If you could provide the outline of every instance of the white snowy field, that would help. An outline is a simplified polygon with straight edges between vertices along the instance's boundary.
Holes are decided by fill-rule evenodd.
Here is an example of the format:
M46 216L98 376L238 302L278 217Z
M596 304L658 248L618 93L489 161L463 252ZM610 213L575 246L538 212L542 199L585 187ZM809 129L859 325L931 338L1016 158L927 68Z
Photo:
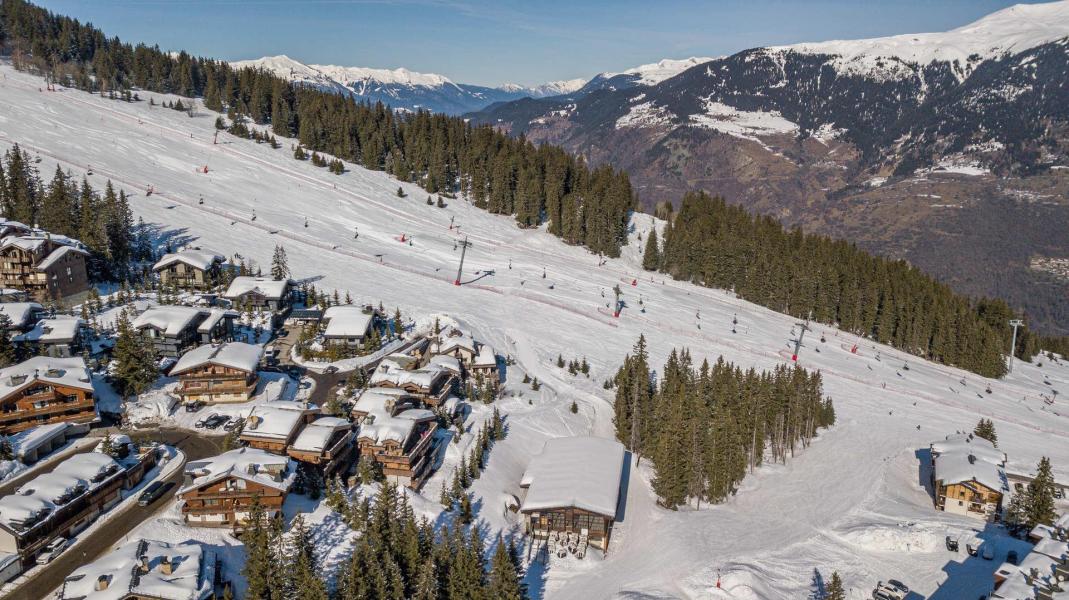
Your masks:
M601 387L642 332L648 339L653 365L660 366L672 347L688 347L698 360L723 356L745 367L769 368L781 362L795 319L736 300L730 293L667 280L640 271L641 234L649 230L652 218L639 214L625 256L598 267L599 259L542 231L519 231L510 218L491 215L455 199L444 209L426 205L426 192L404 183L407 198L396 197L397 180L350 164L341 177L292 158L289 139L277 150L219 133L219 145L213 145L215 114L199 108L196 118L157 106L166 96L141 92L142 102L129 104L71 90L43 91L43 80L1 66L0 75L0 151L15 142L41 161L37 166L48 180L57 163L80 179L91 165L90 181L100 189L108 178L131 194L133 211L174 238L269 264L275 244L284 243L295 278L312 278L320 288L350 290L355 300L399 306L406 315L448 314L519 364L509 369L509 396L499 403L508 420L511 435L492 450L487 471L473 488L487 533L515 528L514 518L502 510L530 457L548 437L587 433L612 437L610 394ZM975 598L989 589L990 575L1011 545L993 530L980 534L998 547L994 563L947 552L941 545L945 534L966 534L979 523L933 511L918 464L930 441L973 426L981 416L993 419L1013 472L1029 472L1041 455L1051 456L1058 479L1069 479L1069 411L1060 400L1049 408L1039 394L1069 388L1069 365L1018 365L1013 374L998 382L926 362L862 341L859 356L846 350L857 338L818 325L801 352L802 365L824 372L826 393L834 398L839 423L785 466L766 466L747 479L738 495L723 505L673 512L658 508L649 489L647 464L632 470L625 513L616 526L608 557L558 560L531 568L532 591L546 598L803 598L810 591L815 569L825 578L838 569L856 598L866 597L878 579L899 578L928 599ZM557 355L588 359L592 376L575 378L555 366ZM459 254L453 243L466 235L472 240L461 288L452 285ZM426 485L421 511L435 512L441 472ZM619 283L628 307L615 320L606 306ZM536 394L518 382L525 371L545 384ZM459 460L462 450L451 445L445 463ZM461 233L448 227L454 217Z

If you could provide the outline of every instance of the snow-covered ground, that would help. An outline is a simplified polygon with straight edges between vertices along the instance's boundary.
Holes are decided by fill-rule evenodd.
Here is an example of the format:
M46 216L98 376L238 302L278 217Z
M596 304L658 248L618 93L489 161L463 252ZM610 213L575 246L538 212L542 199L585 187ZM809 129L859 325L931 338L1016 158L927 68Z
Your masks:
M508 422L509 436L492 450L487 470L473 486L484 531L513 530L516 521L504 508L530 458L548 437L576 434L612 435L612 408L600 382L610 377L641 332L646 334L654 366L659 366L673 347L689 347L697 360L722 356L745 367L769 368L780 363L794 319L736 300L732 294L669 280L640 271L641 242L654 220L640 214L623 257L602 265L582 249L565 246L546 232L516 229L511 219L488 214L456 199L443 209L425 205L426 192L404 183L407 198L396 197L397 180L350 165L342 177L293 159L286 140L280 150L219 134L220 144L212 145L214 114L199 108L195 117L158 107L164 96L142 92L143 102L128 104L74 91L42 92L42 80L0 66L0 146L20 142L47 175L59 164L80 179L92 164L91 183L101 188L108 177L132 194L133 212L179 238L269 264L275 244L284 243L295 276L316 279L317 288L350 291L355 301L398 305L405 314L448 314L517 364L507 369L506 397L498 403ZM898 577L926 598L974 598L987 591L990 575L1010 545L992 529L979 534L997 544L999 556L993 563L942 550L944 534L968 535L979 523L933 511L920 466L929 443L957 430L970 429L981 416L993 419L1012 471L1028 472L1042 455L1051 456L1058 478L1069 479L1069 411L1060 400L1048 408L1039 394L1069 388L1069 364L1017 365L1013 374L998 382L910 357L892 349L862 342L859 355L846 350L857 338L819 325L800 355L803 366L823 371L826 393L834 398L839 422L786 466L766 466L747 479L738 495L723 505L673 512L655 506L646 462L632 471L624 516L617 524L608 556L535 565L529 578L533 591L547 598L802 598L810 591L815 571L825 578L838 569L855 599L867 595L878 578ZM443 471L428 481L417 510L435 512L441 478L465 450L450 443ZM554 365L558 355L588 358L591 378L572 376ZM463 235L471 238L462 287L452 285L459 254L453 243ZM629 306L614 320L607 306L618 283ZM237 544L221 532L197 530L223 547ZM544 384L538 393L519 383L524 371ZM402 232L415 240L411 246L397 241ZM731 334L732 316L738 314L738 334ZM451 216L462 228L449 230Z
M187 429L196 429L195 424L213 414L225 415L233 419L245 419L256 405L276 401L289 401L307 398L312 384L311 380L297 381L282 373L260 372L255 394L248 402L215 404L203 407L195 412L187 412L173 391L178 384L177 379L161 377L151 389L126 405L126 417L134 426L173 427ZM222 429L203 432L209 434L224 434Z

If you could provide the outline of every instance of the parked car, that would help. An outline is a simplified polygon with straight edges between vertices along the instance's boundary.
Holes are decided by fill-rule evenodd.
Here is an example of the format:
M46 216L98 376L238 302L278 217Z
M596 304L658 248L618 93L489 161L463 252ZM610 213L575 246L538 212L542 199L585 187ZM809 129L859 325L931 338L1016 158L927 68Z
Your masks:
M1009 562L1014 565L1019 565L1019 559L1018 554L1015 550L1010 550L1007 554L1007 558L1005 559Z
M988 543L981 546L981 555L983 559L988 560L993 560L995 555L995 551L992 544Z
M185 410L188 412L197 412L207 404L202 401L195 401L191 402L185 404Z
M54 540L47 545L42 552L38 554L36 562L41 565L49 563L65 550L69 544L69 540L61 537Z
M1065 493L1064 495L1064 490L1060 487L1055 487L1053 493L1054 497L1059 500L1064 499Z
M195 423L195 428L204 428L208 420L217 415L213 413L202 418Z
M216 429L231 419L227 415L215 414L210 417L204 421L203 427L210 429Z
M333 365L326 367L324 371L327 374L333 374L337 373L339 369L336 366Z
M889 580L885 582L880 581L873 591L872 596L874 600L904 600L910 592L909 587L897 580Z
M948 551L958 552L959 548L958 540L948 535L946 538L946 547Z
M975 542L970 542L966 544L967 553L974 557L978 555L978 544Z
M138 505L143 506L149 506L162 496L166 492L167 486L161 481L154 481L141 493L138 499Z

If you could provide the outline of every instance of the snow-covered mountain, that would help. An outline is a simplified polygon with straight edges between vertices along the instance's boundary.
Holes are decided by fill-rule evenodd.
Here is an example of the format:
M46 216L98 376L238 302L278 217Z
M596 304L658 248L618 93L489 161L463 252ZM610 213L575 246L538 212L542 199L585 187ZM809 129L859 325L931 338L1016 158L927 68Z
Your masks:
M1065 236L1052 244L1045 235L999 236L998 242L970 234L1017 222L1028 232L1035 231L1035 205L1017 202L1018 196L1062 199L1069 188L1069 1L1013 6L947 32L755 48L700 63L672 76L670 63L648 71L669 76L643 87L617 77L595 77L580 94L503 103L469 116L476 122L490 123L539 142L548 142L629 171L645 203L677 199L688 190L703 188L793 224L852 239L876 251L907 258L969 294L999 295L1028 308L1029 314L1063 333L1069 305L1063 290L1037 282L1026 256L1051 257L1069 252ZM1069 224L1069 205L1053 199L1040 221ZM917 201L930 196L967 199L960 210L947 211L941 201ZM931 189L930 176L944 182L955 175L954 189ZM861 201L879 204L881 211L848 210ZM936 244L949 231L966 233ZM978 253L985 255L986 269L976 267ZM999 187L989 183L996 176L1003 178Z
M386 69L329 65L307 65L285 55L280 55L230 63L235 67L261 68L293 81L340 93L353 95L371 102L382 102L395 109L412 111L422 109L449 114L458 114L479 110L491 104L523 98L540 98L570 93L582 88L587 80L579 79L552 82L530 87L513 84L508 84L495 88L453 82L443 75L414 72L404 68Z
M192 120L183 112L153 108L178 97L141 91L142 102L123 102L60 87L60 93L41 93L42 79L0 64L0 153L17 141L47 175L58 166L101 190L108 180L131 195L131 209L165 239L179 238L268 265L278 244L284 244L294 276L313 279L320 290L351 290L357 303L386 303L428 327L437 315L455 320L510 359L502 396L493 405L506 418L508 437L495 442L485 469L471 487L475 516L487 544L512 535L522 549L528 540L508 504L522 494L521 476L546 439L574 434L613 438L613 391L602 389L640 334L646 336L651 364L659 369L673 348L689 348L696 364L722 356L742 368L770 369L787 363L795 319L740 300L733 293L650 275L640 268L644 241L665 222L637 214L621 257L602 260L539 229L519 229L510 216L492 214L459 197L441 208L425 205L425 190L350 163L341 176L292 157L291 152L220 133L215 145L214 112ZM548 600L688 598L699 600L806 598L834 569L856 593L890 577L905 581L919 598L974 598L990 592L993 574L1011 549L1022 556L1031 546L989 526L979 536L997 552L993 562L944 551L945 536L973 540L981 521L933 509L928 483L928 445L985 417L994 420L1010 472L1028 474L1042 455L1050 457L1058 481L1069 477L1069 421L1062 397L1049 406L1042 397L1069 388L1069 364L1044 358L1042 365L1017 363L1012 373L998 382L925 361L829 326L815 327L802 346L801 365L821 372L825 393L833 398L838 423L785 464L762 465L725 504L668 510L656 504L649 459L632 464L607 557L594 550L584 559L521 553L532 595ZM226 578L242 586L243 546L223 529L185 526L179 504L173 500L129 536L172 542L199 541L218 550ZM326 580L343 570L357 534L322 501L291 493L284 515L304 514ZM459 442L443 444L437 469L420 491L405 493L416 515L447 526L437 494L473 445L473 434L492 408L475 401ZM460 287L452 284L459 256L454 243L471 236L464 272L484 274ZM555 367L558 356L589 361L589 378ZM627 307L618 319L605 306L614 286L621 286ZM521 382L525 376L538 379L539 391ZM414 244L399 243L404 232Z

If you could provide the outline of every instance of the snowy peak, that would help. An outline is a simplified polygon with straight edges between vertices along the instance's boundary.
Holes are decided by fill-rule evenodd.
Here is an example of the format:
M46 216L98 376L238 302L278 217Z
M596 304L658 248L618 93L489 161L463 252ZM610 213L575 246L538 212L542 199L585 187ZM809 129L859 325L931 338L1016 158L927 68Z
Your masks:
M958 62L964 68L982 61L1008 53L1017 53L1069 36L1069 0L1040 4L1018 4L996 12L967 25L945 32L908 34L859 40L841 40L770 47L771 51L790 50L805 54L826 54L840 56L843 64L851 65L850 71L856 72L873 67L879 58L896 58L907 63L925 65L935 61Z
M637 75L636 84L649 86L657 84L697 65L714 60L710 57L691 57L683 59L664 59L654 63L637 66L619 73L623 75ZM609 77L617 74L604 74Z
M570 94L582 89L589 80L581 78L576 79L553 81L535 86L524 86L517 84L510 83L502 85L498 89L511 93L520 93L535 98L539 98Z
M454 84L447 77L436 74L427 74L415 72L404 68L392 69L382 69L328 65L312 65L312 68L345 85L357 82L373 82L384 85L395 85L418 86L435 88Z

